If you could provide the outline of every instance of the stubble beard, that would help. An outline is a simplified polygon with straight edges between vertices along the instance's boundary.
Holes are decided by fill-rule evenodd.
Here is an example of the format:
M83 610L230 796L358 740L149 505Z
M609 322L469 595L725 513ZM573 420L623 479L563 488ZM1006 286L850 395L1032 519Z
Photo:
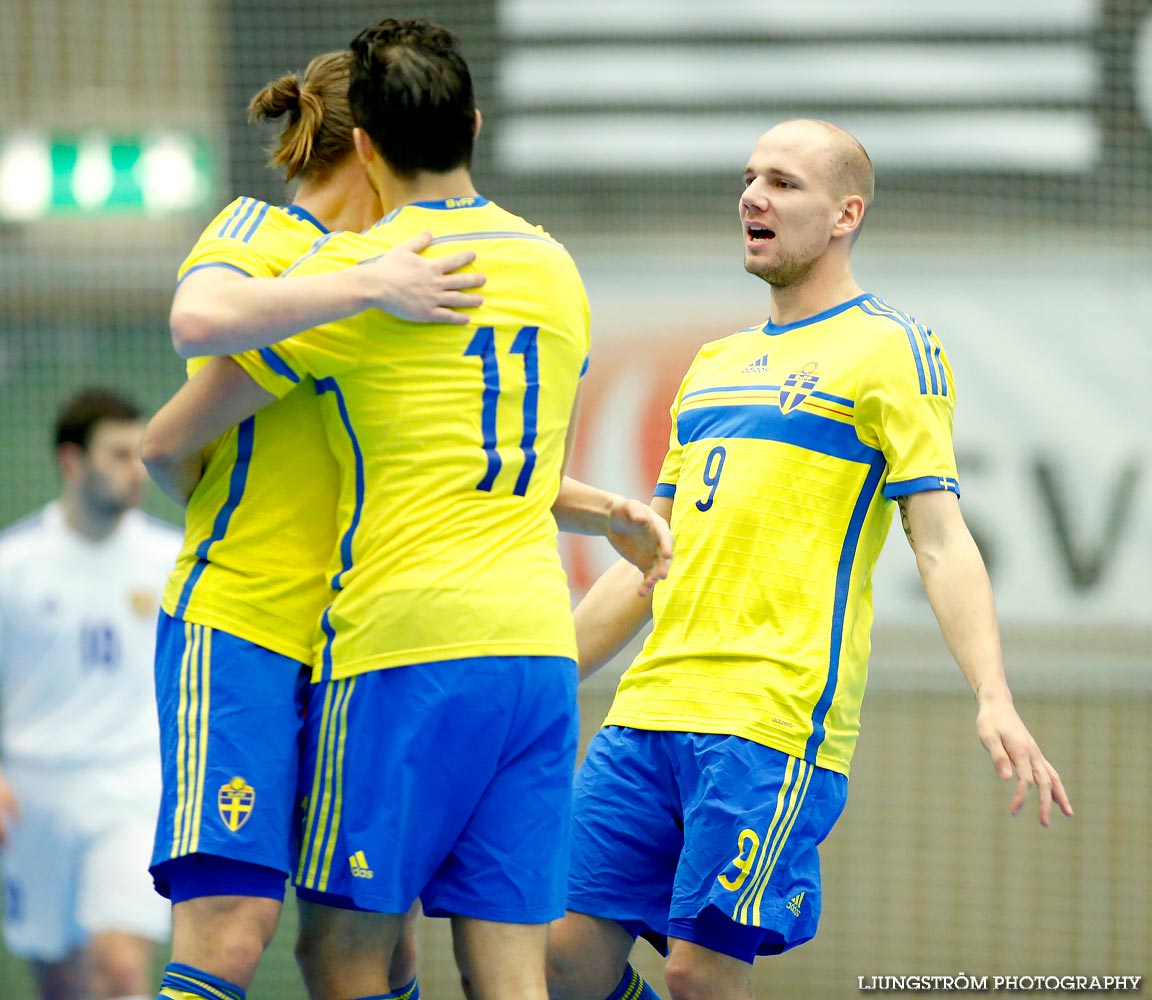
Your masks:
M786 288L799 283L808 277L817 261L817 257L803 258L795 254L781 254L772 262L761 261L753 255L745 254L745 268L747 272L759 278L775 288Z
M142 499L142 489L124 488L120 489L91 474L86 480L82 490L83 502L92 514L104 520L113 521L117 520L129 511L138 507Z

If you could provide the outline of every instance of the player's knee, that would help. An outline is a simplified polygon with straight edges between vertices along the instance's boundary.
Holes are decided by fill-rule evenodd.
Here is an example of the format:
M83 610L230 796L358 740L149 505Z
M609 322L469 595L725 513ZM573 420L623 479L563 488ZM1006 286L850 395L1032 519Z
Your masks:
M578 971L581 955L572 948L561 922L550 927L546 956L546 968L549 991L551 996L567 996L566 989Z
M150 971L146 964L141 962L137 955L111 950L92 956L91 974L95 996L100 997L125 997L146 995L150 990Z
M294 954L298 968L311 994L322 994L334 971L344 968L350 955L350 942L345 942L319 928L307 926L305 921L301 921L294 945Z
M549 997L553 1000L583 1000L586 996L608 997L620 977L618 971L614 978L611 970L598 967L604 964L597 961L597 955L559 948L554 949L550 939L546 963L547 982Z
M209 972L234 983L243 983L250 980L275 932L280 910L280 900L257 897L229 896L196 897L179 903L174 908L173 958Z
M570 914L549 926L546 967L549 996L554 1000L582 1000L606 997L612 994L621 979L631 947L631 940L625 937L616 942L613 936L603 934L605 925L595 919L576 914Z
M418 950L414 925L406 924L392 952L389 970L389 980L393 987L405 986L417 977Z
M243 983L250 981L259 964L267 944L257 924L239 922L234 924L221 926L215 934L201 942L204 950L200 964L190 963L230 982Z
M316 936L304 933L302 929L298 931L294 946L294 955L298 966L306 982L310 984L318 969L323 968L324 956L322 947Z
M711 971L688 955L679 955L673 950L665 967L665 979L668 989L670 1000L717 1000L717 983Z
M61 961L49 963L33 960L31 965L40 995L65 1000L83 1000L88 992L83 961L81 955L77 954Z
M555 954L550 947L547 958L546 965L547 984L550 997L560 1000L568 1000L574 995L573 988L578 984L576 963L568 956Z
M93 996L98 998L139 996L151 993L151 963L153 956L153 945L144 939L120 933L103 934L98 932L91 938L87 950L87 960Z

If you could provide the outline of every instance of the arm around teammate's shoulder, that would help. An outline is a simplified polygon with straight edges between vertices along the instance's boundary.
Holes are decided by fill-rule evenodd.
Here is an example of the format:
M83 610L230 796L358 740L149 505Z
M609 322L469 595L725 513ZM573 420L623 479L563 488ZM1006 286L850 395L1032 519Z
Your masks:
M1065 815L1072 816L1071 803L1055 768L1049 763L1015 709L1003 666L999 629L991 586L981 555L963 519L956 494L946 490L930 490L898 498L902 523L915 557L925 591L944 638L973 691L978 702L977 729L981 742L989 752L1001 779L1018 781L1009 810L1014 815L1020 810L1033 784L1038 790L1040 822L1047 827L1053 800Z
M362 290L369 300L365 308L377 308L398 318L414 322L465 325L473 318L465 310L478 308L483 302L483 296L471 290L485 285L486 276L468 268L476 259L475 251L459 251L440 257L422 255L433 239L431 232L425 232L402 243L380 257L358 266Z
M462 251L439 257L422 255L432 241L431 233L423 233L364 263L316 273L292 273L280 278L253 278L228 266L202 266L186 275L175 293L169 319L173 345L180 357L235 355L264 347L307 330L375 308L405 320L426 323L467 324L471 318L465 310L481 306L483 297L467 290L481 287L487 278L476 271L463 270L475 260L475 252Z

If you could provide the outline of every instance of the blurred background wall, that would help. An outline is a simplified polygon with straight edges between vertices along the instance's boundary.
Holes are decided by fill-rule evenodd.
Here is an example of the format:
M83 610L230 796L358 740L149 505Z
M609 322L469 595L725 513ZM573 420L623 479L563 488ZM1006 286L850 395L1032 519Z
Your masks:
M40 505L56 488L48 431L56 405L80 384L110 383L157 407L183 378L165 327L176 267L206 222L238 193L286 203L292 195L262 164L269 136L244 124L246 102L264 82L350 40L359 28L383 16L425 15L455 30L473 69L484 118L475 175L481 192L542 225L569 246L585 274L594 313L594 346L575 473L637 497L649 494L666 444L668 403L697 345L765 319L768 289L743 273L736 210L743 164L757 137L782 117L824 117L855 132L878 169L877 200L854 258L862 284L936 329L949 352L959 386L956 436L964 509L994 577L1017 704L1072 792L1078 816L1042 832L1032 814L1008 820L1007 800L974 736L972 699L937 635L905 543L894 533L877 574L876 650L848 810L825 847L825 923L813 944L757 967L763 995L822 998L857 995L857 977L919 973L984 975L1141 974L1151 971L1152 578L1152 447L1144 405L1152 385L1152 239L1152 4L1146 0L972 0L960 5L907 0L712 0L466 0L387 4L348 0L0 0L0 525ZM291 916L251 994L255 998L302 996L288 954ZM457 997L443 926L425 924L425 996ZM570 539L563 544L575 591L583 590L611 560L602 545ZM582 694L586 734L601 720L626 655ZM0 954L0 998L29 996L21 968ZM151 510L178 522L179 510L154 496ZM654 955L637 959L661 983Z

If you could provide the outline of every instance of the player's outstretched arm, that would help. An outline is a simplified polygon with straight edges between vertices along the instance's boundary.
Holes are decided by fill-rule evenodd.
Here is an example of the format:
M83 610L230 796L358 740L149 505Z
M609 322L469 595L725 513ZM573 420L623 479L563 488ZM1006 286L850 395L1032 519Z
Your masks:
M263 347L317 326L376 308L406 320L429 323L468 324L471 316L458 310L475 308L483 302L482 295L466 291L484 285L485 275L461 269L474 262L475 252L463 251L440 257L421 256L432 240L432 233L424 233L401 244L380 257L360 265L322 274L253 279L228 267L204 267L190 272L178 286L169 316L173 345L182 358L236 354Z
M652 593L641 596L642 573L628 561L621 559L606 571L593 585L574 611L579 660L579 679L583 681L619 653L630 640L652 619Z
M1038 790L1040 823L1047 827L1053 800L1067 817L1073 814L1071 803L1055 768L1048 762L1015 709L1003 668L999 629L991 587L980 553L962 518L957 497L948 491L928 491L899 498L902 525L913 549L924 588L946 642L977 698L977 732L1002 780L1017 780L1009 810L1015 816L1024 804L1030 786Z
M657 582L667 577L672 557L672 535L666 519L647 504L596 488L565 475L552 510L561 531L580 534L605 536L621 556L640 571L642 579L638 592L640 597L647 597Z
M611 567L596 581L576 607L574 615L579 653L579 673L581 681L596 671L612 658L652 619L652 588L642 587L643 575L632 563L622 559ZM670 518L672 500L658 497L653 500L651 510L665 522Z
M275 396L261 387L231 358L217 358L210 361L161 408L148 424L141 445L141 457L152 478L164 493L181 504L186 503L202 474L201 452L210 442L275 400Z
M2 770L0 770L0 848L6 847L8 841L12 822L19 819L20 813L19 805L14 791L6 779Z

